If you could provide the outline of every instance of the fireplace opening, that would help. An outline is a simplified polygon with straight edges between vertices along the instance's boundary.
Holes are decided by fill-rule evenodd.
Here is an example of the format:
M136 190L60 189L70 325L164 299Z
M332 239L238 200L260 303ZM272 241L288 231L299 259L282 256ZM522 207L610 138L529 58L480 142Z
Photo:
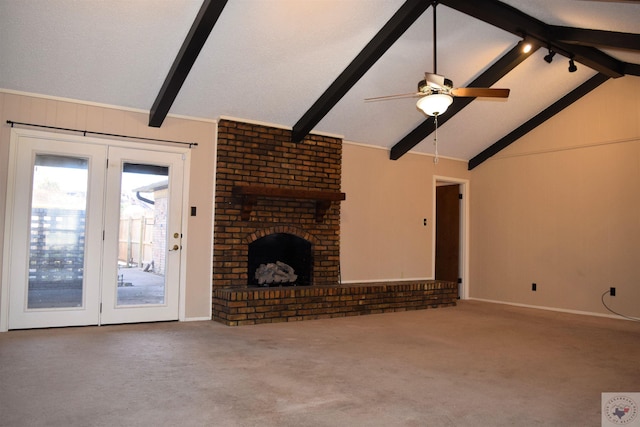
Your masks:
M249 244L248 253L248 287L302 286L311 286L313 260L312 259L312 247L311 242L297 236L286 233L275 233L260 238Z

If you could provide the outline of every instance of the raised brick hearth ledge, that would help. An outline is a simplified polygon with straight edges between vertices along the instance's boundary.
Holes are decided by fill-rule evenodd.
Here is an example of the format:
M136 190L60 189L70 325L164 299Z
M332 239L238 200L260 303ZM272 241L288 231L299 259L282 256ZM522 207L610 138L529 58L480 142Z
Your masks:
M329 318L443 307L456 305L458 284L451 282L431 280L430 281L366 283L360 284L346 284L334 286L235 288L214 288L213 305L213 318L217 321L232 326Z

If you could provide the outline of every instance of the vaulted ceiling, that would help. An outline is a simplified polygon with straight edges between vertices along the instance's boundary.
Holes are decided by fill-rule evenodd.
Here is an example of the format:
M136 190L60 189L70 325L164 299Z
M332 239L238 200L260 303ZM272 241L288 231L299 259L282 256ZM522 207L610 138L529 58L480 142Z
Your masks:
M166 113L201 118L233 117L292 127L294 139L301 139L311 130L343 135L345 140L387 148L391 159L399 159L409 150L433 154L433 120L417 110L414 98L364 103L365 98L414 91L426 71L433 71L433 4L430 0L182 0L46 0L0 0L0 89L96 102L149 111L151 124L160 127ZM469 161L470 169L612 77L640 79L640 1L556 0L440 0L437 8L437 71L453 81L456 87L487 86L511 88L509 100L456 98L449 110L439 118L439 155ZM530 54L521 54L522 40L535 46ZM578 71L568 72L568 58L574 57ZM544 60L550 49L557 52L551 64Z

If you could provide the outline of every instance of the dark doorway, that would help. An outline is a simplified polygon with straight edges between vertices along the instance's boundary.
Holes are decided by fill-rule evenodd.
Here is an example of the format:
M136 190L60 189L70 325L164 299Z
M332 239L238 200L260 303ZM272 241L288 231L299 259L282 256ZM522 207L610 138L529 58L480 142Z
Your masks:
M282 286L310 286L312 281L312 246L310 242L295 235L284 233L275 233L261 238L249 244L248 253L248 286L252 287L257 286L263 287Z
M459 184L453 185L440 185L436 187L436 233L435 276L436 280L443 280L458 283L459 275L460 231L460 199Z

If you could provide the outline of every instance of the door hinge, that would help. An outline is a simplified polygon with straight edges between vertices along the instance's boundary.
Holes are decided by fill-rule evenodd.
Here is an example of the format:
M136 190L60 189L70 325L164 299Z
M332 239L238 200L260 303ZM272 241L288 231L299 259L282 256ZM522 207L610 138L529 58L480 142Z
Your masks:
M462 283L462 278L458 278L457 283L460 284Z
M100 303L99 310L100 313L102 313L102 303Z
M462 200L463 198L463 194L459 193L459 199Z
M103 230L102 236L103 242L105 239L105 230Z

